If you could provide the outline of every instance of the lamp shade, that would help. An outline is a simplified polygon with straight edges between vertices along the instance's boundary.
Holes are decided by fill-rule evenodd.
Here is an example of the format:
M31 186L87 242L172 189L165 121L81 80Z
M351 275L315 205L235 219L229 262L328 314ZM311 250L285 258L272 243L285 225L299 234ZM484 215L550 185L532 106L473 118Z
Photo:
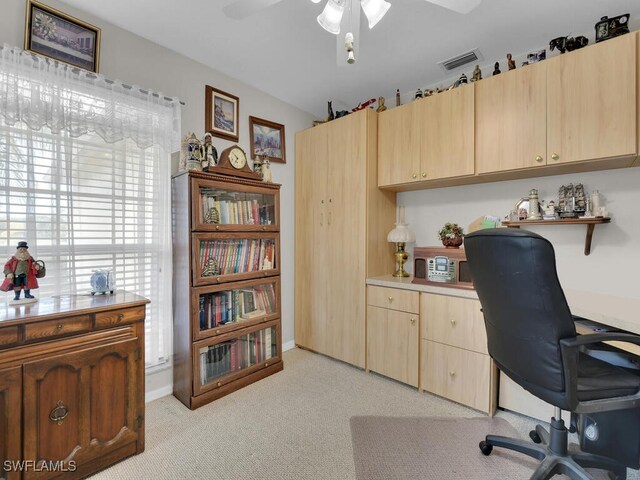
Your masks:
M416 241L415 233L410 229L409 229L407 224L402 223L398 223L394 229L390 231L387 237L387 242L402 243L412 243Z
M328 1L322 13L317 18L318 23L326 30L330 33L338 35L340 31L340 25L344 10L346 0L328 0Z
M362 8L369 22L369 29L373 28L384 16L392 4L384 0L362 0L361 3Z

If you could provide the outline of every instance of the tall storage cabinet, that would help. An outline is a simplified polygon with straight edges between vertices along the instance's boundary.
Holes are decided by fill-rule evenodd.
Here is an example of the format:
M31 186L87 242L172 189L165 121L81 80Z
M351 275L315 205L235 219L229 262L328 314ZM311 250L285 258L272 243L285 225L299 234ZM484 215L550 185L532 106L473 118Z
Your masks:
M395 193L377 189L377 113L367 109L298 133L296 137L296 208L295 289L295 340L297 345L364 368L365 358L366 277L391 273L393 268L393 245L386 242L386 235L393 227L395 219Z
M173 205L174 281L174 395L188 407L193 409L282 369L281 348L279 185L221 175L190 171L174 176L172 188Z

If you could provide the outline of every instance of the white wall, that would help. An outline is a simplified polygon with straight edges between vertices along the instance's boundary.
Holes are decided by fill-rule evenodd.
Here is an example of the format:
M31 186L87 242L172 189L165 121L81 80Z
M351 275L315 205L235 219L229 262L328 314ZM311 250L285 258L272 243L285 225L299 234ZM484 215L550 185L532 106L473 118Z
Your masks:
M182 111L182 133L191 131L201 138L204 132L205 85L210 85L238 96L240 101L239 145L249 153L248 115L257 116L285 125L286 152L287 164L272 164L274 182L282 184L281 192L282 310L282 327L283 343L293 342L293 292L294 272L293 263L294 237L294 194L295 132L312 126L313 116L226 75L92 16L67 6L63 3L52 0L46 4L100 27L102 31L100 72L109 78L161 92L167 96L178 97L187 104ZM3 0L0 9L0 42L22 47L24 38L26 0ZM152 375L147 375L146 392L171 392L172 374L169 369ZM233 143L214 137L214 144L219 152ZM188 28L177 24L176 28Z
M605 199L605 204L612 218L612 223L595 226L590 256L583 255L586 230L586 226L531 226L530 229L550 240L555 247L559 278L564 288L636 298L640 298L638 275L640 268L640 168L633 168L501 182L400 193L398 195L398 205L404 204L406 208L406 219L417 236L416 246L442 245L435 234L445 222L455 222L466 228L477 217L488 214L503 217L513 208L517 200L528 195L529 189L538 188L540 199L558 201L558 188L569 183L583 183L586 193L598 189Z

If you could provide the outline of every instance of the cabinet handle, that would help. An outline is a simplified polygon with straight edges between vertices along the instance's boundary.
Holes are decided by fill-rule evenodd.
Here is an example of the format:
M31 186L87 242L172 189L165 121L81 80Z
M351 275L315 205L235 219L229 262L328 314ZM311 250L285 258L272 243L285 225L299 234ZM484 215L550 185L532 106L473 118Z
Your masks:
M321 211L320 216L320 226L323 226L323 222L324 218L323 219L323 214Z
M219 282L221 281L221 277L216 277L216 281Z
M449 373L450 377L454 378L453 377L457 374L456 373L455 371L450 371Z
M55 327L57 331L61 331L63 327L63 325L61 324L57 324L56 327Z
M560 157L559 156L557 153L553 153L551 156L551 158L555 161L559 160Z
M217 224L215 227L215 230L219 230L220 228L219 224L218 226Z
M456 325L456 321L455 319L451 319L450 322L452 326L455 326Z
M216 332L214 333L219 334L220 333L220 329L216 329Z
M393 297L391 296L389 296L388 299L389 302L392 302L393 301Z
M427 173L425 172L423 172L422 175L423 178L426 178L427 177Z
M412 176L413 179L416 179L417 177L417 173L413 173Z
M123 321L124 319L124 315L123 313L119 313L117 316L117 321L118 323Z
M265 367L268 367L269 365L269 363L267 362L265 362Z
M266 231L266 226L262 226L261 230L262 228L262 231Z
M219 387L223 384L221 382L217 382L217 387Z
M69 409L64 405L62 400L59 400L56 405L51 411L49 415L50 420L60 426L69 414Z
M415 325L416 321L416 320L417 319L413 318L409 321L411 321L411 325Z
M544 159L543 158L542 156L538 155L535 158L535 159L538 163L542 163Z

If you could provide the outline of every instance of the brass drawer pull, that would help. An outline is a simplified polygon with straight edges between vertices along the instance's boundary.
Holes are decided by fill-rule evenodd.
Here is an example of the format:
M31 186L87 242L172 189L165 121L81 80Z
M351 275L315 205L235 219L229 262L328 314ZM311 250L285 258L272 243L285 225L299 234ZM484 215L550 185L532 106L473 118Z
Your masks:
M392 302L393 301L393 297L391 296L389 296L388 299L389 302Z
M450 322L452 326L455 326L457 322L456 321L455 319L451 319Z
M416 320L415 318L411 318L411 325L415 325L416 324Z
M557 153L553 153L551 156L554 161L560 160L558 159L560 158L559 155Z
M415 179L417 178L417 173L413 173L412 178Z
M56 327L55 327L57 331L61 331L63 327L63 325L61 324L57 324Z
M450 371L449 374L452 379L456 374L456 372L454 371Z
M124 315L123 313L119 313L117 317L117 321L120 322L122 322L124 319Z
M427 177L427 173L425 172L423 172L422 175L423 178L426 178Z
M219 224L218 226L217 224L215 227L216 230L219 230L220 228Z
M69 414L69 409L63 404L62 400L59 400L54 408L49 415L49 419L53 422L57 423L57 425L61 425L66 418Z
M539 163L543 162L543 160L544 160L542 156L538 155L535 158L535 160Z

